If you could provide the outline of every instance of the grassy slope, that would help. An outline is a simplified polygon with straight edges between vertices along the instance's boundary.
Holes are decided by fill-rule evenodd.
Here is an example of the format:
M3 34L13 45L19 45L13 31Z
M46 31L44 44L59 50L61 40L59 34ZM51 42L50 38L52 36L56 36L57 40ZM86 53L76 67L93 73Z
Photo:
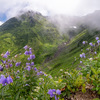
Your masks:
M60 71L59 70L61 69L66 70L67 68L70 69L76 68L76 67L79 63L80 59L79 56L82 52L81 51L82 48L85 53L86 51L86 47L84 48L83 44L82 46L82 41L84 41L84 40L89 42L94 41L95 37L99 35L99 31L94 31L94 34L90 35L90 32L87 30L85 30L79 34L75 37L66 45L61 49L63 49L62 52L58 52L61 53L56 57L49 61L45 64L43 65L43 69L46 69L44 70L54 76L57 75L59 76L60 75ZM77 58L75 62L75 57Z

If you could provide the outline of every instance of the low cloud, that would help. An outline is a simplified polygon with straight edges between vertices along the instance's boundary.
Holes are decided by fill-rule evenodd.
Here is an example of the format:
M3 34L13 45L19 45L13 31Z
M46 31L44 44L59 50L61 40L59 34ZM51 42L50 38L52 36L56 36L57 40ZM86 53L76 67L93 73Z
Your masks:
M100 8L99 3L100 5L100 0L11 0L13 1L9 0L0 0L0 13L5 13L7 17L8 20L10 18L17 15L19 13L17 12L31 10L37 11L43 14L44 15L49 15L49 16L57 14L73 15L77 16L78 14L79 16L86 15L86 14L94 12L95 10L99 10Z
M4 23L0 21L0 26Z

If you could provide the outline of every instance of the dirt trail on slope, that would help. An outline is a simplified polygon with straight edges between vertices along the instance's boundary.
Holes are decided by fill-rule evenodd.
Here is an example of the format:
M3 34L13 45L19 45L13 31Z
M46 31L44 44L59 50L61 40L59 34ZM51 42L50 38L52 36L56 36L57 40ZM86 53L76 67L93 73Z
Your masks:
M65 45L69 44L70 40L67 42L65 42L58 46L58 50L55 52L54 57L55 59L58 55L59 56L60 53L64 51L62 50L64 50L68 47Z
M70 41L66 42L65 42L61 44L57 47L57 51L55 52L53 57L51 58L52 57L47 57L44 62L45 63L52 61L52 59L53 59L59 56L61 52L62 52L68 47L65 45L69 44Z

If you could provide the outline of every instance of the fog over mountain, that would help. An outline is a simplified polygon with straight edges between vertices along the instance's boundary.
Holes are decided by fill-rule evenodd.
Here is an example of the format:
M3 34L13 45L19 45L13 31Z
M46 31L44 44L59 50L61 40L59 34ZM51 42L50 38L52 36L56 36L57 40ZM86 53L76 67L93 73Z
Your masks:
M30 16L38 20L42 20L40 19L44 17L51 23L53 23L60 33L62 34L66 33L64 34L70 34L69 30L70 31L71 30L76 33L77 33L85 29L86 28L92 29L96 29L99 30L100 28L100 10L97 10L92 13L90 13L84 16L71 16L63 14L58 14L50 16L45 16L40 13L41 12L31 11L25 11L27 12L23 11L19 11L21 12L17 14L16 17L18 20L23 20L22 17L19 17L23 15L27 17ZM42 17L40 17L36 15L40 15Z
M64 33L69 30L74 29L72 30L76 30L80 28L80 26L86 28L87 27L91 29L95 29L100 30L100 10L97 10L92 13L90 13L84 16L72 16L60 15L56 15L48 18L49 20L50 21L56 25L59 31L62 31L60 32Z
M96 10L100 10L100 0L13 0L11 3L11 0L0 0L0 16L1 16L5 15L6 16L6 20L17 15L20 11L26 11L31 10L36 11L41 13L45 16L50 16L58 14L59 16L60 14L63 15L61 14L67 15L78 16L82 16L86 15L90 13L92 13ZM3 18L0 18L0 22L2 19Z

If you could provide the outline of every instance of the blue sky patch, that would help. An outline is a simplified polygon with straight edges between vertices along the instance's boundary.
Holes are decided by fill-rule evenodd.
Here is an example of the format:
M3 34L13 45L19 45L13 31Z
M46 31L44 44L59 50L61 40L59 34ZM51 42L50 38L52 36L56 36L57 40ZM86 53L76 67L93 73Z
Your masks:
M0 21L4 22L8 19L7 18L6 14L2 13L0 13Z

